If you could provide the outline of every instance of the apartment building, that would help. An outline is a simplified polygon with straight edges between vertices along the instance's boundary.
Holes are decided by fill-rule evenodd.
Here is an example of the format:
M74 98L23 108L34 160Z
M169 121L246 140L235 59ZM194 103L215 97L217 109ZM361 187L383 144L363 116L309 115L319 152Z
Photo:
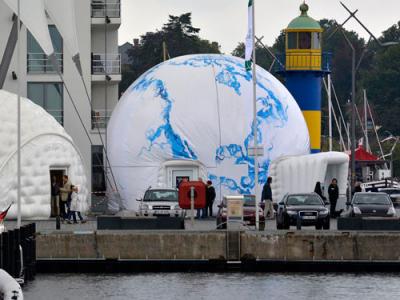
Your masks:
M121 62L118 50L118 32L121 22L121 9L120 0L76 0L76 18L78 39L83 76L82 81L68 50L63 43L63 39L56 27L48 17L48 23L50 34L57 59L62 71L64 83L61 79L37 42L26 27L22 25L20 32L20 66L21 73L18 72L17 61L18 52L15 46L10 65L2 88L17 94L19 81L21 95L27 97L42 107L53 116L66 130L78 147L84 160L88 180L93 192L105 192L105 179L103 173L103 166L105 162L102 147L102 140L106 145L107 139L106 126L112 111L118 100L118 84L121 79ZM6 50L13 24L13 12L0 0L0 62ZM69 166L60 166L67 174ZM87 98L86 89L90 99Z

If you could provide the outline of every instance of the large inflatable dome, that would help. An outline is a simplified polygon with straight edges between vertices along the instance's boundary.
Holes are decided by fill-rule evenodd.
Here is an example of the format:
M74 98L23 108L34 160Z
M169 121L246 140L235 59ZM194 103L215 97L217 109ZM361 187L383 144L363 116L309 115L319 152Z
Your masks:
M245 70L243 59L225 55L204 54L183 56L162 63L152 68L135 81L126 91L113 112L108 128L108 151L112 170L118 184L122 202L111 203L112 210L119 207L136 210L139 203L135 199L140 199L147 188L159 186L176 187L182 178L212 180L218 194L216 203L224 194L254 194L254 159L249 154L248 147L253 144L252 124L253 118L252 73ZM264 150L264 155L258 159L260 194L262 185L268 176L268 168L271 161L285 155L309 154L309 135L303 115L294 99L284 86L273 75L257 66L257 121L258 139Z
M50 170L57 171L68 174L73 184L80 186L80 193L87 204L88 193L86 177L82 159L70 136L65 131L63 127L49 114L44 109L25 98L21 98L21 210L23 218L48 218L50 214L50 200L51 192ZM0 90L0 123L0 210L3 210L13 203L8 213L8 218L16 218L17 212L17 95Z

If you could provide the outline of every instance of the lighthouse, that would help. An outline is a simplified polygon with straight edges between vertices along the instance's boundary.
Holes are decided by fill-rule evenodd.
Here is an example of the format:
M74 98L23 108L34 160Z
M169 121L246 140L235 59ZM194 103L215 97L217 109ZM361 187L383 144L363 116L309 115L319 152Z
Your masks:
M321 89L323 76L330 72L330 55L321 52L322 29L319 23L308 15L308 5L304 3L300 7L301 15L291 21L285 31L285 51L279 71L285 78L285 85L297 102L302 111L308 127L310 138L310 143L311 153L318 153L321 149Z

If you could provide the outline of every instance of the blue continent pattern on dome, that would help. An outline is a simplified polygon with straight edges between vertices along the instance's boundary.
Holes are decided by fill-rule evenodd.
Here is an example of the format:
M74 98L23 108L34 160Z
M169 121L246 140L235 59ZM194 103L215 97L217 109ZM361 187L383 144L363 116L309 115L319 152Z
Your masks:
M170 146L174 159L184 159L197 160L198 156L190 146L188 142L179 136L174 130L170 122L170 115L174 100L170 96L165 83L161 80L155 77L154 72L163 64L159 64L142 75L139 79L130 89L133 90L143 92L152 86L156 97L158 97L164 102L165 106L161 114L162 124L156 128L147 129L146 137L149 142L149 146L144 149L150 152L155 145L163 149ZM215 150L215 159L217 164L229 159L234 161L235 165L248 165L248 172L247 176L242 176L239 183L234 179L227 176L217 175L210 173L208 174L210 179L230 190L242 194L249 194L254 186L254 158L249 156L247 149L251 145L254 138L252 130L252 124L248 124L248 128L249 132L242 145L237 144L221 145ZM198 55L182 61L172 61L164 62L175 67L186 66L195 68L214 67L220 68L215 77L215 81L219 84L224 85L234 90L237 95L241 95L241 80L252 82L252 74L246 70L243 62L232 57L213 55ZM257 100L258 107L256 120L258 143L263 144L263 137L261 127L264 125L274 123L274 127L284 127L288 120L288 116L287 112L288 106L284 107L282 103L274 93L264 85L262 81L270 82L270 80L257 70L257 80L258 92L263 91L265 95L258 95ZM268 169L270 163L269 159L265 159L259 162L259 183L266 182ZM273 145L265 150L269 152L273 150ZM163 135L167 142L163 142Z
M155 96L161 98L165 103L165 108L164 108L161 116L163 120L163 124L156 129L150 129L146 131L146 136L150 143L149 147L145 150L150 151L154 145L158 145L160 148L165 149L165 146L170 145L174 158L183 158L196 160L197 156L191 148L186 140L184 140L175 132L170 123L170 114L173 100L171 99L163 81L159 79L149 78L146 78L153 73L157 68L157 66L143 75L142 78L136 85L132 87L133 90L142 91L147 90L150 86L154 86ZM168 143L158 143L157 141L163 133Z

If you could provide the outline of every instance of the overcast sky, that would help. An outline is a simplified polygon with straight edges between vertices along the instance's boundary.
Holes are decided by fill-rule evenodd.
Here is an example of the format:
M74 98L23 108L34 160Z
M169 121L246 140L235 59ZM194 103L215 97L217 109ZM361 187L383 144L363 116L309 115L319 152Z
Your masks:
M122 24L119 30L119 44L132 40L147 32L160 29L167 20L169 14L178 15L188 12L192 12L193 26L201 28L200 37L219 42L223 52L230 53L236 46L239 41L243 41L246 35L247 19L247 0L121 0L122 6ZM271 45L282 29L295 17L299 15L299 6L303 0L255 0L256 10L256 36L264 36L264 42ZM400 20L400 0L341 0L352 10L359 9L357 15L361 20L375 35L379 36L381 32ZM318 20L324 18L333 18L342 23L348 15L338 0L307 0L306 3L310 6L309 15ZM367 34L353 19L344 26L349 30L354 30L364 37L368 38Z

